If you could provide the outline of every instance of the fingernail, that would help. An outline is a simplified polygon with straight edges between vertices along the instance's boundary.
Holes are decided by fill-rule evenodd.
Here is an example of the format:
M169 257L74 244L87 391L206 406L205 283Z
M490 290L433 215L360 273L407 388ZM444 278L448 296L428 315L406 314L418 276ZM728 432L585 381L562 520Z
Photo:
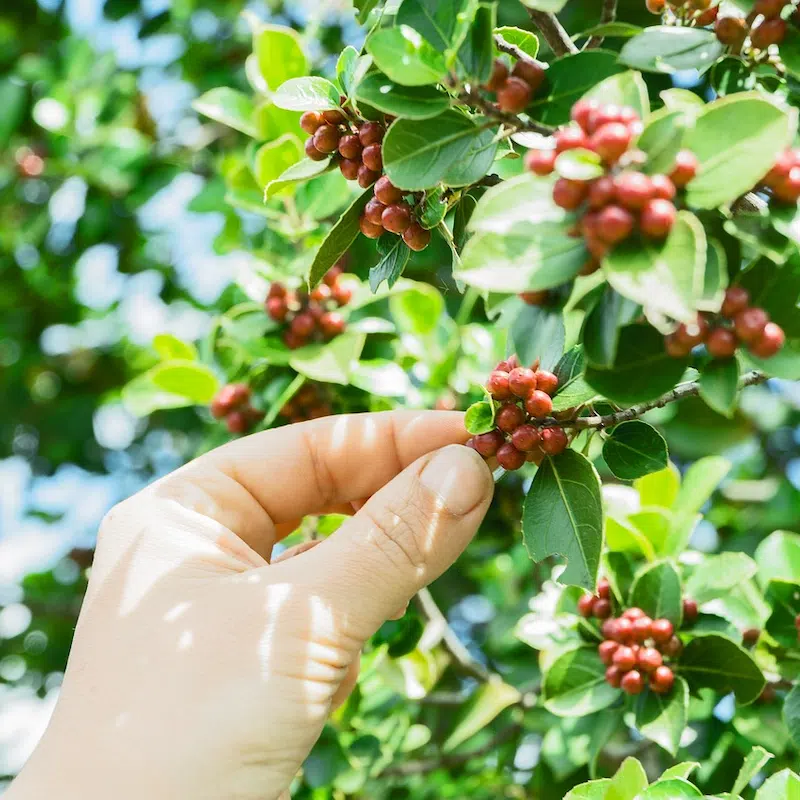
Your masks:
M460 445L450 445L437 452L424 468L420 476L422 485L439 497L442 504L452 515L463 516L491 497L493 490L493 483L491 473L480 455L470 448Z

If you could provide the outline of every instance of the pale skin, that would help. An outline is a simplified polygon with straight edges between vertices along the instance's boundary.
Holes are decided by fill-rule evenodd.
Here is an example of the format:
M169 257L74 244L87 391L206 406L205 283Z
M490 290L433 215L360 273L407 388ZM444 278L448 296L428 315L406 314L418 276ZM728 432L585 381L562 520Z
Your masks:
M287 800L289 786L333 709L346 698L356 681L361 647L386 619L401 613L412 596L450 567L473 537L490 503L493 487L490 470L465 442L463 418L459 412L389 412L328 418L249 436L206 454L115 507L102 523L94 564L59 701L41 743L6 795L11 800L56 797L67 800L192 798L198 800ZM306 514L359 509L335 534L313 547L300 547L272 559L273 548Z

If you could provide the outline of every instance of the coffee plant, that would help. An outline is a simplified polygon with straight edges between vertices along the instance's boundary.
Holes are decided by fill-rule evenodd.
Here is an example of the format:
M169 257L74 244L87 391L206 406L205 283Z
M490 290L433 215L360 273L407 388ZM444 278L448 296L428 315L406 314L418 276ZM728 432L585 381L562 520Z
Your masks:
M582 798L618 800L706 797L776 800L800 796L800 554L797 436L800 365L800 151L797 147L800 68L800 16L795 3L778 0L597 0L596 4L555 0L357 0L339 24L304 27L286 2L266 23L249 11L223 53L194 41L177 9L167 23L190 42L184 78L199 88L193 106L202 121L204 149L168 149L127 75L92 74L89 49L62 67L63 47L47 66L21 56L0 87L18 120L0 128L9 213L0 231L9 253L32 241L46 253L43 205L13 199L79 175L91 186L75 250L103 241L122 242L126 271L162 270L169 301L187 302L185 290L135 221L139 205L182 172L203 176L189 211L225 220L214 247L238 257L235 281L204 310L214 312L203 338L191 341L161 331L147 348L127 341L97 360L89 394L120 402L152 431L181 432L185 459L235 436L341 413L411 408L465 411L464 443L485 458L497 481L495 502L477 538L462 560L398 620L388 621L369 643L356 690L333 718L294 783L293 798ZM47 571L26 576L19 595L57 646L49 661L20 635L0 639L0 681L8 685L3 658L23 658L40 673L62 669L84 575L68 591ZM43 432L41 457L50 465L83 460L92 420L73 427L25 389L43 366L36 347L27 345L11 382L12 413ZM3 337L18 337L17 309L35 303L38 328L93 317L65 308L69 273L54 261L9 278ZM37 128L34 100L53 96L65 105L112 90L93 134ZM341 515L307 518L286 545L335 534ZM78 407L82 352L46 362L69 386ZM87 550L71 553L83 570L92 560ZM125 199L124 214L103 215Z

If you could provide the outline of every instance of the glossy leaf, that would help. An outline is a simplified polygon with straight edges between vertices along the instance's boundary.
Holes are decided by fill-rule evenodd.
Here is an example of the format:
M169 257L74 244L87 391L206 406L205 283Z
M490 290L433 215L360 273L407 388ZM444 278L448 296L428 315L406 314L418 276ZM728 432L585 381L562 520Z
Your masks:
M452 751L468 739L485 728L504 710L519 701L521 696L517 689L498 679L488 681L479 687L464 707L457 725L443 744L443 750L447 752Z
M665 468L668 462L668 457L666 441L660 433L650 425L640 420L633 420L619 425L613 429L603 445L603 456L611 472L618 478L625 480L632 480Z
M272 98L275 105L284 109L298 111L321 111L333 109L338 107L340 97L339 92L335 85L323 78L317 77L304 77L291 79L282 84Z
M604 679L605 668L594 647L581 647L562 654L551 664L544 677L542 688L545 706L550 712L560 716L581 716L606 708L619 698L619 690L610 686Z
M366 338L364 334L356 333L344 333L325 345L312 345L297 351L290 358L289 363L294 370L312 380L345 385L349 383L351 375L356 368Z
M378 68L396 83L406 86L421 86L439 83L446 77L446 67L443 53L438 51L415 30L407 25L377 30L368 40L366 46Z
M563 316L560 310L552 307L524 305L511 326L511 334L516 352L522 364L532 365L535 361L539 360L541 368L549 370L555 366L564 352L565 332Z
M633 68L645 71L672 73L684 70L696 70L702 73L711 67L723 52L723 48L713 31L702 28L655 26L644 29L642 33L626 42L620 53L620 61Z
M255 107L250 97L239 91L226 87L218 87L210 90L193 101L192 106L198 112L212 119L244 133L254 138L259 137L259 131L254 120Z
M630 592L629 605L640 608L653 619L665 618L671 621L677 630L680 626L683 617L681 580L676 568L671 562L663 561L655 564L645 566L636 576Z
M644 736L658 744L673 756L677 753L683 732L688 722L689 694L688 686L682 678L676 676L672 690L666 694L661 694L648 690L639 696L636 705L636 727ZM660 794L653 797L666 797L666 795Z
M430 86L409 86L396 83L380 73L374 72L366 77L359 85L357 91L357 99L387 114L408 119L425 119L439 115L450 106L448 95Z
M495 426L494 422L495 418L495 409L494 404L488 401L481 401L471 405L466 411L464 419L464 423L467 430L470 434L475 435L492 431Z

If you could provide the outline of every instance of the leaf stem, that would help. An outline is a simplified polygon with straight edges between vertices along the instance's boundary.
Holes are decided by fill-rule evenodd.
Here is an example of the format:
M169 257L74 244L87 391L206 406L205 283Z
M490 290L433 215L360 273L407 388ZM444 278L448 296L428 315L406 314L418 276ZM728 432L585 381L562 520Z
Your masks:
M616 18L617 8L617 0L603 0L599 24L604 25L614 22ZM605 37L602 35L593 35L586 43L582 49L586 50L598 48L602 45Z
M527 8L528 14L543 36L556 57L579 53L578 49L554 14Z

